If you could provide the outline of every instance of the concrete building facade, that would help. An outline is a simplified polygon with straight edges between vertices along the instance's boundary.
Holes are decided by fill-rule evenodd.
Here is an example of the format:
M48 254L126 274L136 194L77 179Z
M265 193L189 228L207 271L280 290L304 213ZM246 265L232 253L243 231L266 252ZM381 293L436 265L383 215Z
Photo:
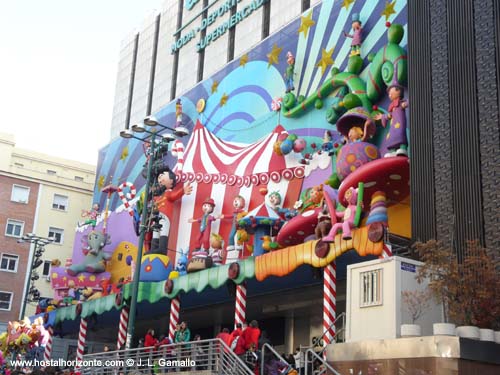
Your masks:
M19 239L28 232L44 237L54 237L54 243L47 245L42 258L44 262L36 271L40 278L33 283L43 297L52 297L53 292L48 281L51 261L57 259L64 263L66 259L72 257L75 227L82 219L82 210L89 210L92 204L92 194L95 177L95 166L79 162L62 159L15 147L15 137L5 134L0 134L0 200L2 209L0 211L0 255L1 259L0 270L0 323L5 323L18 318L22 307L25 286L28 280L27 270L33 255L33 250L28 243L18 243ZM29 303L26 307L26 315L32 315L35 311L35 303Z
M122 42L120 53L111 128L110 139L118 137L120 131L143 120L145 116L158 111L173 99L207 78L231 61L238 59L261 41L295 19L303 12L320 2L319 0L303 0L290 2L283 0L230 0L210 2L206 0L198 1L189 1L165 1L161 10L145 18L138 30L127 35ZM216 32L218 28L223 31L204 48L200 48L205 37ZM179 48L172 50L177 40L183 38L190 39ZM224 24L231 24L231 16L236 23L233 27L225 28Z

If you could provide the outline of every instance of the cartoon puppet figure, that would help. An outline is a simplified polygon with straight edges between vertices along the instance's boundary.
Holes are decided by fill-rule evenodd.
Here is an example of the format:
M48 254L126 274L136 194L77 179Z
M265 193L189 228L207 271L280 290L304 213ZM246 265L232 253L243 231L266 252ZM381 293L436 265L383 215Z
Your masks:
M181 126L182 124L182 118L183 112L181 99L179 97L176 102L175 108L176 122L176 126Z
M222 265L225 254L223 247L224 246L224 242L222 238L219 234L215 233L211 233L210 238L210 252L209 254L212 258L213 264L216 265Z
M281 219L285 220L289 220L297 215L298 212L296 210L292 210L285 208L280 207L282 200L281 194L277 191L274 191L269 194L268 198L270 206L274 209L275 212L279 215Z
M187 184L179 188L176 188L176 175L172 172L168 166L159 169L157 178L158 184L165 190L162 194L154 198L160 217L159 223L161 226L160 232L156 231L153 234L151 253L162 254L167 254L168 241L170 230L170 226L173 214L173 203L182 198L183 195L190 195L193 189L191 185Z
M242 218L242 217L246 215L245 208L246 203L244 198L240 195L237 195L233 201L233 212L230 214L225 214L221 215L221 219L231 219L232 221L231 231L230 232L228 242L228 246L227 250L229 251L234 250L236 233L239 228L238 225L238 220Z
M288 66L287 67L284 75L286 82L286 93L288 93L294 90L295 90L294 85L293 79L294 73L295 58L293 54L289 51L287 53L287 62Z
M396 64L394 71L393 81L387 89L388 95L391 101L388 110L389 114L379 114L375 116L375 120L381 120L382 126L386 127L389 120L391 121L389 130L382 144L382 147L386 147L388 151L383 157L402 156L407 156L407 151L408 143L406 133L407 128L405 110L408 106L408 102L404 98L404 88L397 82L397 66Z
M341 230L343 240L347 240L352 239L352 229L356 227L357 223L355 221L358 209L358 189L352 188L352 187L347 190L345 194L345 198L348 204L347 208L342 212L336 212L334 213L337 218L343 218L343 221L340 223L335 223L331 228L327 236L321 239L325 242L333 242L336 235ZM362 202L359 204L362 205Z
M200 222L199 234L196 243L196 249L203 249L208 251L210 247L210 240L211 226L213 221L214 221L221 217L212 215L215 207L215 201L211 198L207 198L202 205L203 217L196 219L193 218L189 219L189 223Z
M351 47L351 56L361 55L360 54L360 50L362 41L362 24L359 18L359 14L355 12L352 16L352 24L353 34L349 34L345 32L344 31L344 36L350 38L352 38Z
M92 225L92 229L94 229L96 225L99 214L99 211L100 207L98 203L94 203L91 210L82 210L82 212L81 216L88 219L83 222L84 223L78 223L78 227L79 227L90 224Z

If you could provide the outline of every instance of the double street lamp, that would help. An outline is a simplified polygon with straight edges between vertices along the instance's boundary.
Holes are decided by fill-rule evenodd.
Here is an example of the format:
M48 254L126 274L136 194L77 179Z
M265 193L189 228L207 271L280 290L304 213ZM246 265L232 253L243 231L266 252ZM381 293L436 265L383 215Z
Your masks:
M121 130L120 137L127 139L136 139L149 144L147 154L148 158L146 182L144 196L144 202L142 212L137 256L133 279L129 316L129 320L127 330L126 349L130 349L135 330L135 324L137 304L137 300L141 266L145 235L149 228L147 223L148 215L148 206L150 189L152 184L152 172L155 159L159 157L168 151L168 144L179 137L183 137L189 134L188 128L181 126L177 126L173 128L163 125L153 116L149 116L144 119L143 124L134 124L131 129ZM173 133L158 134L157 127L163 130L168 130ZM143 138L136 136L135 133L141 134L145 133L148 135Z
M53 242L55 238L49 237L44 237L38 236L32 233L28 233L16 242L21 243L29 243L33 245L33 256L27 270L27 280L24 292L24 298L23 298L21 310L19 318L23 319L25 313L27 302L37 302L40 298L40 293L32 283L39 279L39 274L34 270L43 264L43 260L41 258L45 250L45 246ZM30 248L30 257L31 255L31 246Z

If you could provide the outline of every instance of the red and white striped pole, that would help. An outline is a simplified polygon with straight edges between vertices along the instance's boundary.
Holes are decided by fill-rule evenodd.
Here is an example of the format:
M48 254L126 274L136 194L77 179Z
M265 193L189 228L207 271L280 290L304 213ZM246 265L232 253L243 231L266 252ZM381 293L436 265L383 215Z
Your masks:
M175 141L172 148L171 153L174 157L177 157L177 162L175 168L174 166L174 170L178 175L182 174L183 167L184 163L184 147L183 143L179 140L175 140Z
M236 288L235 311L235 316L234 325L236 329L237 324L243 324L246 320L246 310L247 290L246 283L244 282L237 285Z
M48 340L45 346L44 357L44 359L45 361L49 361L51 357L52 349L53 334L53 330L52 326L49 326L47 330L48 332Z
M126 341L128 324L129 318L129 310L128 306L123 306L120 313L119 327L118 333L117 346L117 350L118 350L122 349L125 345Z
M170 310L169 334L169 338L171 342L174 342L176 326L179 324L180 308L180 300L178 296L171 299Z
M87 321L85 318L81 318L80 323L79 333L78 337L77 350L76 356L77 364L74 368L79 370L80 366L78 362L82 362L84 353L87 333Z
M387 259L393 256L392 250L390 244L384 243L383 245L383 249L382 253L379 257L379 259Z
M336 318L336 281L337 283L336 274L336 262L334 261L324 268L324 273L323 298L324 296L323 305L323 326L324 336L323 341L325 346L334 342L335 334L335 327L334 323Z

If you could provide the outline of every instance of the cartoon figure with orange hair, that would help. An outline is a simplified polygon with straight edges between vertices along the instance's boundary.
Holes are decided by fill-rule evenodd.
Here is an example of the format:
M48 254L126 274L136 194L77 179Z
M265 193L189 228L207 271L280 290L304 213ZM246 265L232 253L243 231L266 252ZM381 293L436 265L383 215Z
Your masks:
M219 218L224 219L232 219L232 224L231 229L228 240L228 245L227 250L229 251L234 250L235 244L235 238L237 230L239 229L238 224L238 220L247 214L245 211L245 207L246 203L245 199L241 195L237 195L233 201L233 212L228 215L224 214Z

